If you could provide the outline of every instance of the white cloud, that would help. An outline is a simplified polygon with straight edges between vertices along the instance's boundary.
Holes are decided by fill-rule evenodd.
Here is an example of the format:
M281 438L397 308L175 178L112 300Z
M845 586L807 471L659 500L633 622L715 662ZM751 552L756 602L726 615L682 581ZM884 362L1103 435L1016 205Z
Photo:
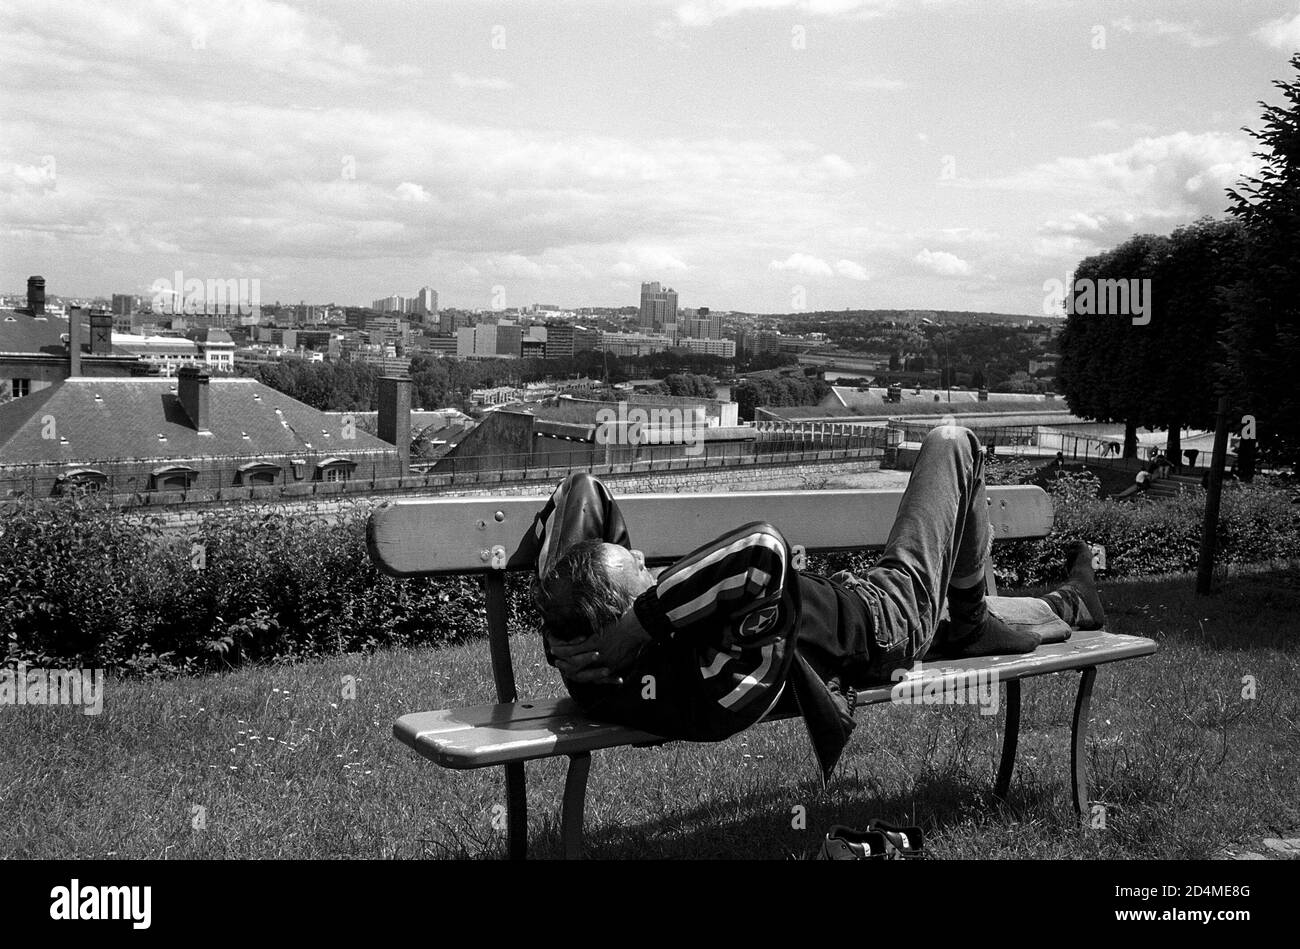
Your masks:
M832 177L843 178L853 177L856 173L854 166L840 156L834 153L823 156L820 162L821 167Z
M1300 12L1291 18L1283 17L1266 23L1252 35L1271 47L1289 50L1300 49Z
M769 265L769 269L794 272L809 276L832 276L832 269L827 262L819 258L796 251L783 261L772 260Z
M395 191L396 195L400 200L417 202L422 203L430 201L430 196L426 190L420 185L409 182L403 182L396 187Z
M1006 177L973 183L971 187L989 187L1052 194L1092 204L1092 213L1125 211L1141 216L1197 215L1221 213L1226 206L1225 189L1259 168L1248 137L1216 132L1193 134L1184 131L1165 136L1141 138L1125 149L1083 157L1062 157Z
M869 18L886 14L899 6L899 0L687 0L676 7L676 18L683 26L706 27L720 20L750 12L788 11L814 17L840 17Z
M1198 20L1188 23L1168 21L1159 18L1140 21L1127 16L1113 21L1112 25L1123 32L1170 37L1195 49L1217 46L1229 40L1229 36L1222 34L1209 34L1202 32Z
M418 67L385 64L356 43L348 42L336 24L275 0L208 0L201 5L173 3L168 0L117 0L109 5L93 0L66 0L55 5L34 0L17 0L0 10L0 30L6 37L6 56L11 75L30 71L29 81L65 83L86 74L164 82L171 76L203 71L238 69L316 83L357 85L419 76Z
M1116 118L1104 118L1089 123L1087 128L1099 131L1117 132L1121 131L1133 134L1148 135L1156 131L1156 126L1149 123L1134 122L1122 123Z
M608 271L616 276L632 278L643 277L647 280L654 280L654 275L666 272L681 272L689 269L688 265L678 257L677 252L666 247L648 245L626 246L618 249L619 259Z
M489 90L494 91L508 91L516 88L514 83L503 78L495 77L473 77L461 72L453 72L451 76L453 83L460 88Z
M964 276L971 274L971 267L967 262L956 256L947 252L924 249L914 257L914 262L940 276Z
M846 259L842 259L836 262L835 268L836 272L843 276L853 280L862 281L866 281L870 279L867 270L858 263Z

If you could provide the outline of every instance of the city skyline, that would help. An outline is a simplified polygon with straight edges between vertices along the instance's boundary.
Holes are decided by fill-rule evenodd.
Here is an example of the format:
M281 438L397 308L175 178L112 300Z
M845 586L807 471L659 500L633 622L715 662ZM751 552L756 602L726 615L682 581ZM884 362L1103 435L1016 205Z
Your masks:
M0 107L0 285L20 288L29 274L44 274L53 296L145 295L153 281L179 271L210 279L260 279L263 300L363 303L406 288L435 287L442 307L492 310L552 299L566 306L636 306L641 282L658 281L680 291L683 307L756 312L903 308L1041 314L1045 281L1062 279L1079 259L1142 231L1162 233L1227 206L1223 190L1252 169L1260 99L1272 103L1290 51L1300 46L1300 4L1289 0L1078 5L1052 0L932 0L668 0L629 7L604 2L284 3L19 3L0 11L12 68Z

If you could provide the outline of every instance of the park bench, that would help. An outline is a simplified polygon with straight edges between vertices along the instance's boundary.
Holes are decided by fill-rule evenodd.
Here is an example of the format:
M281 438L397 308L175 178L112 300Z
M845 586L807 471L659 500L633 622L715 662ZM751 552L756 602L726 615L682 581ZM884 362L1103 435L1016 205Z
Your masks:
M419 712L402 716L394 725L394 736L422 755L449 769L505 766L509 855L524 858L527 844L525 761L566 755L569 760L561 817L561 837L565 857L580 857L586 789L593 750L662 744L664 739L645 732L588 719L570 698L532 700L517 696L507 628L506 571L535 569L518 548L545 500L539 498L460 498L385 501L370 514L367 535L369 554L382 571L396 577L473 574L482 575L486 592L486 621L497 702L470 707ZM790 543L813 553L883 547L896 515L902 490L775 491L740 494L649 494L621 496L618 501L633 540L651 565L670 563L732 527L762 518L780 529ZM915 695L933 680L971 682L970 676L991 670L1006 687L1003 747L995 785L999 797L1006 794L1014 767L1019 728L1021 679L1066 670L1081 671L1072 724L1071 765L1073 801L1076 814L1088 809L1088 778L1085 745L1092 688L1098 665L1155 653L1157 644L1147 638L1099 632L1075 632L1067 642L1041 646L1033 654L926 662L920 677L909 682ZM1048 535L1054 517L1050 498L1039 487L1018 486L987 489L996 540L1037 538ZM891 701L891 685L860 690L858 706Z

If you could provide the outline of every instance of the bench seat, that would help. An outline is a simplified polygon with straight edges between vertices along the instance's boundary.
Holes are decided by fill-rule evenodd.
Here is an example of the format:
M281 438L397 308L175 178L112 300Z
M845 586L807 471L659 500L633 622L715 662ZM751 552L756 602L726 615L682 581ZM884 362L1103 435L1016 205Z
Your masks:
M631 745L657 744L665 740L652 734L587 718L571 698L483 705L408 714L398 719L393 728L394 736L420 754L446 768L464 770ZM1065 642L1041 646L1032 654L924 662L920 674L910 675L896 687L901 698L920 697L927 685L936 681L961 681L981 672L996 673L997 681L1014 681L1023 678L1153 654L1158 646L1150 639L1097 631L1075 633ZM858 706L890 702L896 686L885 685L858 691Z
M592 752L603 749L664 744L661 736L591 720L569 699L518 700L511 657L506 573L535 570L529 547L522 542L543 502L537 497L473 497L385 501L370 514L366 542L373 561L392 577L479 575L485 589L485 614L497 704L403 715L393 726L395 738L447 769L467 770L497 765L504 770L509 854L517 859L526 856L528 830L525 761L554 757L568 757L560 830L565 856L581 856L583 816ZM745 523L759 516L781 529L789 540L809 553L868 550L886 545L904 493L893 489L831 490L704 494L632 494L618 501L628 528L651 565L670 563L716 537L720 526ZM994 793L1006 796L1013 772L1020 725L1021 679L1073 669L1080 675L1071 731L1071 794L1077 815L1089 811L1086 740L1093 683L1098 665L1155 654L1158 645L1150 639L1099 632L1076 632L1068 642L1043 646L1030 655L925 662L903 680L858 692L858 705L890 702L897 688L900 701L932 700L945 683L961 681L984 692L992 672L1002 684L1003 740ZM998 541L1047 537L1053 527L1052 501L1042 489L1034 486L997 486L986 491L992 536ZM988 593L996 593L990 574Z

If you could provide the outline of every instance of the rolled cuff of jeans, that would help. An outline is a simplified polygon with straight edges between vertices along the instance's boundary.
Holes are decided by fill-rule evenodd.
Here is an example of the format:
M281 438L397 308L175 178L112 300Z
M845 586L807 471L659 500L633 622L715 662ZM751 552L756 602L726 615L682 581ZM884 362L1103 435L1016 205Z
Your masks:
M638 620L655 642L664 642L671 638L674 629L658 599L656 589L651 587L638 596L634 602L633 607Z

